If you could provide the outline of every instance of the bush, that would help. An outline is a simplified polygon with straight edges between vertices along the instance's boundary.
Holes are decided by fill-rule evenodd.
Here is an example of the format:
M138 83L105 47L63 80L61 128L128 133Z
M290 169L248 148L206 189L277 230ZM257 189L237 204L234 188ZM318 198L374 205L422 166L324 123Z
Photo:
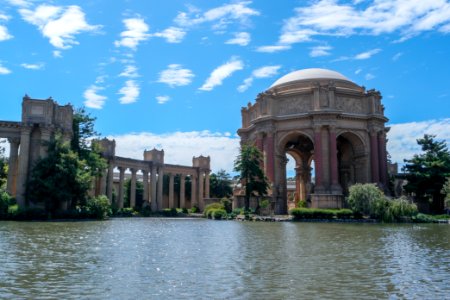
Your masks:
M224 208L227 213L231 213L232 211L232 201L230 199L226 198L222 198L220 201L220 202Z
M184 214L188 214L189 213L187 208L182 208L182 213Z
M109 201L109 199L104 195L100 195L100 196L88 199L86 207L91 217L101 220L105 219L106 218L112 214L111 207Z
M200 211L198 207L194 205L190 210L190 213L198 213Z
M422 213L418 213L417 215L412 217L412 221L416 223L433 223L434 221L434 219L430 216Z
M0 219L6 219L8 215L8 208L12 203L12 199L11 197L6 191L0 190Z
M14 217L15 220L47 220L50 218L49 214L44 210L46 209L35 207L31 207L27 208L20 208L16 211L16 215Z
M225 209L222 203L219 203L215 202L217 203L212 203L206 206L203 213L204 213L204 216L208 218L212 218L212 215L210 211L214 209L221 209L225 210Z
M347 200L351 209L356 213L359 213L365 215L377 215L384 214L384 210L386 203L384 202L386 198L383 192L374 184L355 184L350 187L349 192L349 196Z
M335 211L335 214L338 219L348 219L352 218L353 214L353 211L349 209L340 209Z
M418 211L417 206L409 201L406 197L401 197L401 198L390 201L390 205L388 209L390 214L394 219L398 220L402 217L411 217L417 215Z
M307 202L304 200L300 200L296 203L296 207L299 208L306 208L307 206Z
M178 212L176 208L166 208L161 211L162 215L166 217L176 217L178 214Z
M212 212L212 218L216 220L220 220L228 218L227 217L227 213L225 209L213 209Z
M121 208L120 210L119 208L115 214L115 216L122 217L133 217L136 213L133 208Z

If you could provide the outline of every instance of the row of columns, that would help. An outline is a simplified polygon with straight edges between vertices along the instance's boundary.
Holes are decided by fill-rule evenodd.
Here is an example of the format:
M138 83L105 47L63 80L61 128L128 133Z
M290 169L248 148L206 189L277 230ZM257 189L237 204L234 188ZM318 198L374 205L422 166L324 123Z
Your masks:
M175 194L174 185L175 173L169 173L169 184L168 205L164 205L163 198L163 180L165 171L163 166L153 165L150 172L150 177L148 170L141 170L143 174L142 178L144 190L143 198L144 202L150 202L152 211L158 211L165 208L186 208L186 203L185 190L186 176L190 176L191 180L191 205L203 209L204 199L210 197L209 170L200 170L199 174L193 175L180 174L180 188L179 192L180 198L180 202L179 207L175 202ZM124 208L124 192L125 172L128 168L131 172L130 189L130 207L136 207L136 191L137 173L138 169L119 166L119 181L116 204L118 208ZM101 183L99 194L104 194L106 189L106 194L112 203L113 199L114 171L114 164L110 160L108 170L100 180L106 184ZM197 186L197 176L203 179L198 181L198 189Z
M371 172L372 182L381 183L384 188L387 188L388 179L387 164L386 136L386 132L383 130L379 130L373 129L369 131L370 137L371 163Z

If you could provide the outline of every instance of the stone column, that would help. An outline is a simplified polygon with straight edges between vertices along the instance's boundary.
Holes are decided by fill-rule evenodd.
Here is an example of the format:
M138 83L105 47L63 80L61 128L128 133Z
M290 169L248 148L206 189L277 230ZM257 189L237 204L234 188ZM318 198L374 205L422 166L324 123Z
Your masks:
M386 134L385 132L381 132L378 136L378 142L379 152L378 150L379 156L379 169L380 175L379 173L381 183L383 184L384 189L387 189L388 185L387 163L386 139Z
M157 176L156 178L157 169L155 165L153 165L151 171L151 210L154 212L158 210L157 201Z
M107 187L107 196L111 204L112 204L113 198L113 189L114 171L114 165L112 161L109 161L108 171L107 180L108 180Z
M132 168L131 170L131 174L130 191L130 208L134 208L136 205L136 174L137 170Z
M119 178L119 186L118 197L117 208L123 208L124 202L124 185L125 169L127 168L122 167L118 167L120 173Z
M169 174L169 208L176 208L176 206L174 202L174 174L170 173L172 174Z
M375 130L371 130L370 133L370 139L371 159L371 168L372 182L374 183L378 183L379 181L379 159L378 148L377 133Z
M204 207L204 178L203 171L199 171L198 188L198 202L200 210L203 211Z
M7 192L14 197L16 196L16 186L17 174L18 152L20 142L20 138L8 138L8 140L10 144L10 150L9 163L8 161L9 167L7 181Z
M185 197L185 176L186 175L182 174L180 176L180 208L186 208Z
M198 207L199 206L198 202L197 193L197 180L194 175L191 175L191 207L196 206Z
M265 140L265 144L264 148L266 149L267 153L267 158L266 175L271 183L273 183L275 178L274 171L274 166L275 162L274 161L275 157L274 148L274 136L272 132L268 132Z
M163 209L163 187L164 171L162 166L159 167L158 178L157 197L157 209L158 211Z
M143 201L144 203L149 202L149 188L148 175L148 171L146 170L142 170L143 174L143 189L144 187L143 196Z
M205 195L204 197L208 199L209 197L210 199L210 176L209 172L211 171L207 170L209 171L205 171Z
M18 167L17 181L16 190L16 196L17 204L21 207L26 207L25 191L26 193L26 185L28 174L29 155L30 147L30 141L31 127L24 125L21 130L20 149Z
M322 154L323 156L322 149L322 143L321 126L316 126L314 129L314 150L315 172L315 193L323 191L323 175Z
M103 171L102 169L100 181L99 195L106 195L107 178L107 174L108 170L106 169L104 169Z
M336 132L336 128L334 127L330 127L329 136L330 159L330 163L331 183L331 187L332 193L337 194L341 194L342 190L339 184L338 171L337 149Z
M302 187L301 178L302 170L300 166L296 166L295 169L296 174L295 178L296 188L296 192L294 200L294 202L298 202L300 200L305 200L305 198L302 198Z
M47 156L48 148L48 147L47 143L50 141L51 137L51 132L49 128L40 128L41 130L41 138L40 153L40 157L43 158Z

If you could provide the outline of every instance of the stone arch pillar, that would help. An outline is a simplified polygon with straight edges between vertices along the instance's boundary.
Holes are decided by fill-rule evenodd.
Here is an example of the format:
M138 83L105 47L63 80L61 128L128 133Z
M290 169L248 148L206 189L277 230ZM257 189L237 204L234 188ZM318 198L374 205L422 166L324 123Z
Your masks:
M17 179L18 157L18 152L20 143L20 139L18 138L8 138L8 140L10 144L10 150L9 163L8 161L9 168L7 180L7 192L14 197L16 196L16 185Z
M130 208L134 208L136 205L136 183L137 177L136 179L137 170L133 168L130 169L131 173L130 192Z
M174 180L175 174L171 173L169 175L169 204L169 208L176 208L176 207L174 199Z
M16 198L17 202L20 207L25 207L26 205L25 195L26 189L26 184L28 175L28 171L30 144L31 127L27 126L23 126L21 130L20 147L19 158L18 171L16 191Z

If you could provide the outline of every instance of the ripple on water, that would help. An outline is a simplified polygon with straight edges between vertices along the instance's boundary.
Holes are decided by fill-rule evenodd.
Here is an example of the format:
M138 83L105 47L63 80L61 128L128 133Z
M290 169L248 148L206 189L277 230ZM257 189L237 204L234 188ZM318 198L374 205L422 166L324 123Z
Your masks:
M450 259L450 226L430 225L337 224L220 222L203 220L159 219L117 219L105 222L69 222L31 223L0 222L0 298L127 299L194 299L248 299L252 298L273 299L345 299L349 298L368 299L445 299L449 297Z

